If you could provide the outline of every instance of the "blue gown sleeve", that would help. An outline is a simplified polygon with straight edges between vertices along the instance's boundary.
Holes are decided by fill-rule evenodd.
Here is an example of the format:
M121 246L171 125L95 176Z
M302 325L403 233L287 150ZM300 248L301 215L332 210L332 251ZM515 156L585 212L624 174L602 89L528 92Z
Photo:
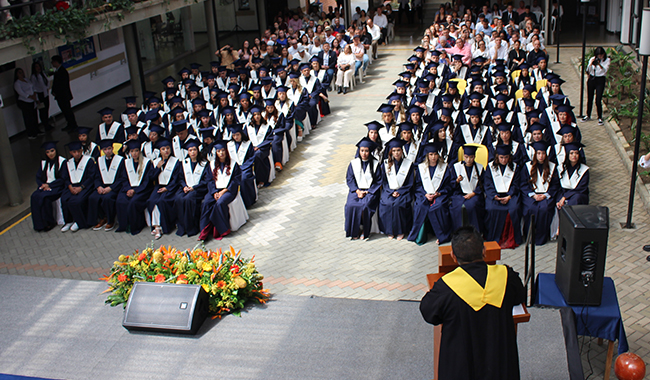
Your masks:
M349 189L349 192L352 193L356 192L358 189L354 175L352 167L352 164L349 164L348 167L346 175L346 182Z

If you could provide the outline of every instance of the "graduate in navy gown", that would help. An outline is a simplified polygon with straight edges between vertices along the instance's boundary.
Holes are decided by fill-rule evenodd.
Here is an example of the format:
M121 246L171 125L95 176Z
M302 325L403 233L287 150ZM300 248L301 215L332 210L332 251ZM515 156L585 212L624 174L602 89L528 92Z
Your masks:
M63 176L65 183L65 188L61 196L61 204L65 221L65 225L61 229L62 232L70 231L75 232L80 229L88 228L87 213L88 198L95 189L94 187L95 163L92 157L83 155L83 148L81 142L75 141L67 145L72 156L63 167Z
M346 237L350 237L354 240L359 238L363 239L369 237L372 227L372 218L377 210L379 199L379 191L381 183L381 174L379 166L379 162L372 152L376 151L376 144L366 136L362 140L357 143L357 155L349 164L346 175L346 180L349 190L344 210L345 218L345 225Z
M269 158L271 153L271 148L273 140L273 129L265 122L261 115L262 109L257 106L253 106L250 110L252 115L250 123L246 128L247 135L253 146L254 154L254 168L258 187L261 187L270 182L274 177L271 172L274 169Z
M566 152L567 158L561 166L558 166L558 175L560 186L557 198L557 208L560 209L565 206L580 205L585 205L589 203L589 167L584 164L584 159L581 153L584 145L580 143L568 143L563 146Z
M300 78L300 83L303 88L307 90L309 107L308 112L312 128L315 128L318 121L320 110L318 109L318 105L322 91L320 82L316 76L311 75L311 68L309 64L306 63L299 66L302 74Z
M137 140L130 140L126 144L130 157L125 159L125 169L123 177L123 186L116 200L118 227L116 232L124 232L128 230L134 235L138 234L146 225L145 214L148 199L154 187L153 181L158 174L158 170L154 168L150 160L141 155L140 144Z
M413 221L412 207L413 167L413 163L404 157L403 150L404 141L394 138L386 143L386 149L389 151L388 158L384 160L380 169L382 177L382 188L380 202L378 210L379 214L379 224L381 232L387 235L391 240L395 237L399 240L403 239L404 235L409 233L411 229Z
M301 74L295 72L289 73L290 82L290 86L286 91L287 98L291 100L293 108L293 117L300 128L298 132L298 141L301 141L305 127L306 123L312 124L307 118L307 114L310 110L309 95L307 91L300 83Z
M268 125L272 128L273 132L272 150L273 154L275 169L281 171L284 164L288 161L289 155L289 144L287 138L288 132L293 125L293 119L288 119L275 108L275 99L264 99L264 106L265 108L263 117Z
M408 237L408 241L414 241L418 244L424 244L427 239L427 232L426 223L428 222L437 238L437 243L441 244L450 241L451 233L451 227L448 200L448 195L450 187L450 179L448 165L441 157L440 153L444 148L443 143L429 143L422 147L424 159L415 170L415 180L414 191L415 195L414 206L414 219L413 226Z
M254 168L255 158L255 154L254 147L248 138L247 134L244 133L242 124L235 124L230 129L232 140L227 143L227 147L230 157L239 165L241 172L241 177L240 192L246 208L250 208L257 200L258 196L258 191L256 181Z
M485 145L487 147L491 146L492 138L489 128L482 123L481 116L483 111L479 108L475 107L470 107L467 111L469 118L469 123L461 125L455 129L454 141L459 146L472 143Z
M104 154L97 159L97 170L95 174L94 187L95 191L92 192L88 200L88 223L93 226L93 230L98 231L102 229L106 231L110 231L115 227L116 205L116 199L122 187L124 179L124 157L114 154L113 145L113 139L100 140L98 145Z
M487 241L498 241L502 249L514 248L522 243L521 228L520 185L520 177L521 165L516 162L512 154L512 145L497 145L495 149L495 159L489 163L485 173L484 183L485 199L485 237Z
M506 121L496 125L498 136L496 140L492 145L488 147L488 158L490 162L496 159L496 147L499 145L506 145L510 147L513 161L519 165L523 164L527 159L524 144L513 140L513 126Z
M450 198L450 209L452 228L454 231L462 226L462 205L466 207L468 223L479 231L483 231L483 220L484 208L483 189L484 169L481 164L475 162L476 145L463 145L463 161L454 163L450 169L451 186L452 192Z
M36 181L38 188L31 194L31 208L33 227L35 231L49 231L57 225L56 215L54 211L55 203L60 198L64 188L64 181L62 172L66 161L64 157L58 155L56 147L57 141L50 141L42 144L41 147L44 150L46 158L42 160L36 175Z
M521 176L521 187L523 208L524 228L524 234L527 234L530 226L530 216L535 214L536 220L536 245L544 245L549 238L550 234L550 226L554 215L556 204L555 198L560 187L555 164L549 160L546 152L549 146L548 142L544 140L530 144L535 150L535 154L532 161L528 162L523 166Z
M240 184L241 170L235 161L231 159L225 141L215 141L216 157L215 161L210 163L212 177L208 182L208 191L203 201L202 207L200 224L201 232L198 239L201 241L205 241L212 235L217 241L231 233L229 204L234 201L238 194L238 189Z
M174 200L180 185L182 162L172 154L171 142L165 139L161 139L157 142L156 147L160 152L160 156L156 159L152 161L153 165L157 172L156 183L150 196L147 201L147 211L146 218L149 224L152 228L152 233L155 239L159 239L164 234L169 234L176 224L176 215L174 207ZM195 142L196 146L200 145L200 141L196 139L191 139L184 144L184 150L190 141Z
M176 233L179 237L184 235L193 236L200 232L199 220L200 220L201 203L207 192L207 185L212 177L209 164L202 152L198 149L199 142L195 140L191 140L186 143L187 157L183 162L181 167L182 173L180 177L180 188L174 199L174 204L178 228Z

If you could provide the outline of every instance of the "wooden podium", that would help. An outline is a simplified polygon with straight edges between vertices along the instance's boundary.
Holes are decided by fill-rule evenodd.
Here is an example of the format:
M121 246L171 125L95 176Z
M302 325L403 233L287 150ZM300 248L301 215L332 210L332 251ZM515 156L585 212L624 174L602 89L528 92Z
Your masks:
M458 267L458 264L451 255L451 245L439 246L439 269L438 273L427 274L427 282L430 290L438 279ZM497 241L484 242L485 252L485 260L487 264L494 265L501 257L501 249ZM442 325L434 326L434 380L438 380L438 368L440 348ZM521 308L517 314L513 308L513 318L515 325L515 333L519 323L524 323L530 321L530 316L524 304L520 304Z

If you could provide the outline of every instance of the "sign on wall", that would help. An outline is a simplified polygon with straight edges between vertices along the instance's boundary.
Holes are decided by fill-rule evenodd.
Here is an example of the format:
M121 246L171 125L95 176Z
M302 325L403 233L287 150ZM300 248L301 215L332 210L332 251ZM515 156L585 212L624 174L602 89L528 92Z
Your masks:
M63 60L63 66L68 69L77 67L97 59L93 37L90 37L65 46L58 47L58 51Z

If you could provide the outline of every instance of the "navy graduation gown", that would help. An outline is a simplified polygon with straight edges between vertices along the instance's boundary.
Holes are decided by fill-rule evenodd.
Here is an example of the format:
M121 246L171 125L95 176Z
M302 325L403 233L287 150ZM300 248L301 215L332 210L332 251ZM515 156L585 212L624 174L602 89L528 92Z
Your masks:
M381 168L378 162L374 158L364 163L360 158L356 158L349 164L346 175L346 182L349 189L346 203L344 208L346 237L360 237L361 233L361 226L363 225L364 234L367 238L372 230L372 223L371 219L377 210L379 199L379 191L381 183ZM356 192L358 190L369 191L363 198L359 198ZM362 182L360 187L355 175L355 172Z
M176 214L174 206L174 202L176 194L180 186L180 180L182 168L182 161L177 159L172 159L172 155L163 165L160 169L156 167L156 176L155 180L156 184L153 189L147 201L147 212L151 215L157 205L160 215L160 225L164 234L169 233L174 227L176 223ZM161 184L161 176L169 175L167 185ZM157 193L161 188L166 188L167 192Z
M138 234L146 225L144 213L146 209L147 201L154 187L153 181L158 174L157 170L153 166L150 160L145 159L144 164L145 165L140 182L132 185L129 179L129 161L134 162L131 158L125 160L125 169L123 172L123 185L116 201L117 213L117 218L119 226L116 232L124 232L129 228L132 235ZM134 190L135 192L132 197L127 197L128 190ZM138 167L134 165L135 174L137 176Z
M214 237L228 233L230 230L230 218L229 205L237 196L241 175L241 171L239 167L235 162L231 162L230 176L226 186L220 186L214 178L214 176L209 180L207 185L208 191L203 201L201 213L200 228L202 230L211 225L215 228ZM229 189L217 200L214 199L214 194L225 188ZM226 173L225 165L218 170L220 176ZM214 168L211 166L211 171L214 172Z
M555 197L559 189L559 182L555 166L556 165L549 161L551 178L546 191L540 186L535 189L530 182L531 178L530 169L531 163L529 162L522 166L521 181L521 186L523 208L524 228L524 234L527 235L530 224L530 216L534 214L536 218L536 237L535 241L536 245L544 245L549 238L550 234L550 227L555 211L556 206ZM533 197L536 193L543 194L548 194L547 198L537 202ZM538 172L538 185L542 183L542 173Z
M66 159L58 155L54 160L42 160L37 172L36 177L37 189L31 194L31 208L33 227L35 231L46 231L57 225L57 221L54 213L53 204L60 198L64 188L64 181L62 171L67 170L65 167ZM39 187L45 183L49 184L50 191L41 190Z
M565 206L580 205L585 205L589 203L589 167L581 163L579 170L577 166L571 166L567 161L567 168L566 172L562 173L558 169L558 177L560 182L560 186L557 197L558 202L563 196L565 199Z
M176 233L179 237L185 234L189 236L197 235L200 231L199 221L200 219L201 203L207 192L208 183L212 178L209 162L205 161L199 165L197 162L191 162L190 158L187 158L181 168L180 181L180 186L174 200L174 204L178 228ZM186 193L182 190L187 186L191 187L194 189ZM187 177L193 173L197 175L192 178ZM197 171L197 164L199 168Z
M286 135L288 138L288 133L289 129L293 126L293 120L287 120L281 113L278 118L273 125L270 121L269 124L273 130L272 143L272 149L274 161L276 163L282 163L282 160L285 152L283 146L283 142ZM289 141L287 139L287 150L289 145Z
M413 166L410 161L405 159L400 162L395 161L391 169L391 175L403 173L405 178L401 184L398 181L397 188L392 189L389 181L389 177L386 171L388 165L385 159L380 168L382 179L382 188L379 206L378 210L379 214L379 226L382 233L394 236L408 234L411 229L413 220L412 205L413 170ZM393 192L397 192L399 196L393 197Z
M459 175L463 175L463 181L469 181L468 168L462 161L453 165L449 168L450 172L451 195L450 198L450 210L452 226L452 230L455 231L462 226L462 205L466 207L468 223L476 228L478 232L483 232L483 216L485 208L482 189L485 169L479 164L475 163L471 168L472 177L477 183L473 186L469 185L472 189L472 191L464 192L461 184L455 181ZM471 192L475 192L475 196L466 200L463 196Z
M440 244L448 242L451 237L451 228L448 198L450 187L450 178L448 165L445 163L439 163L435 166L428 166L425 162L416 167L414 176L415 180L414 192L415 194L413 207L414 211L413 226L408 237L408 241L416 241L420 231L427 220L428 220ZM441 194L431 202L426 198L427 188ZM428 177L423 178L422 170L428 171ZM442 170L442 178L438 179L434 178ZM431 182L431 187L427 185L425 189L424 180Z
M230 141L228 144L228 148L231 159L236 160L240 168L241 172L240 194L246 208L250 208L257 200L258 195L256 177L254 168L255 160L255 152L252 144L243 141L239 144L234 141Z
M96 166L94 184L94 190L90 195L88 199L88 224L92 226L100 219L106 219L108 224L113 224L116 216L116 199L123 185L124 177L124 160L121 156L115 155L108 163L105 156L100 157ZM101 169L105 164L107 181L110 181L111 170L116 171L112 182L106 182L102 175ZM111 191L105 194L100 194L96 191L98 187L110 187Z
M269 183L271 172L271 165L269 159L269 154L271 150L273 139L273 129L267 125L256 125L252 124L246 128L247 134L254 147L259 149L254 149L254 170L257 183ZM266 132L260 134L261 128L266 128Z
M529 159L525 150L525 146L523 143L517 142L516 147L513 146L513 140L509 145L511 148L511 153L513 157L513 161L519 165L521 165ZM488 161L490 162L496 159L496 142L488 146Z
M506 172L506 167L498 164L496 170L493 166L494 162L490 162L485 172L484 184L485 198L485 239L488 241L499 241L505 226L508 214L512 222L514 242L518 245L522 244L521 227L520 184L521 165L517 164ZM512 197L505 205L494 199L496 195L501 198L508 196ZM494 170L499 172L498 178L495 179ZM494 185L498 181L498 185Z
M65 187L61 196L61 202L64 218L67 223L77 223L78 227L82 229L89 227L87 217L88 198L93 191L95 191L94 184L96 165L93 159L88 156L83 156L78 164L74 162L74 158L69 159L62 167L64 182L65 180ZM72 175L70 171L70 166L74 166L74 168L79 170L84 164L83 173ZM82 187L82 190L77 194L72 194L67 186L78 187Z

